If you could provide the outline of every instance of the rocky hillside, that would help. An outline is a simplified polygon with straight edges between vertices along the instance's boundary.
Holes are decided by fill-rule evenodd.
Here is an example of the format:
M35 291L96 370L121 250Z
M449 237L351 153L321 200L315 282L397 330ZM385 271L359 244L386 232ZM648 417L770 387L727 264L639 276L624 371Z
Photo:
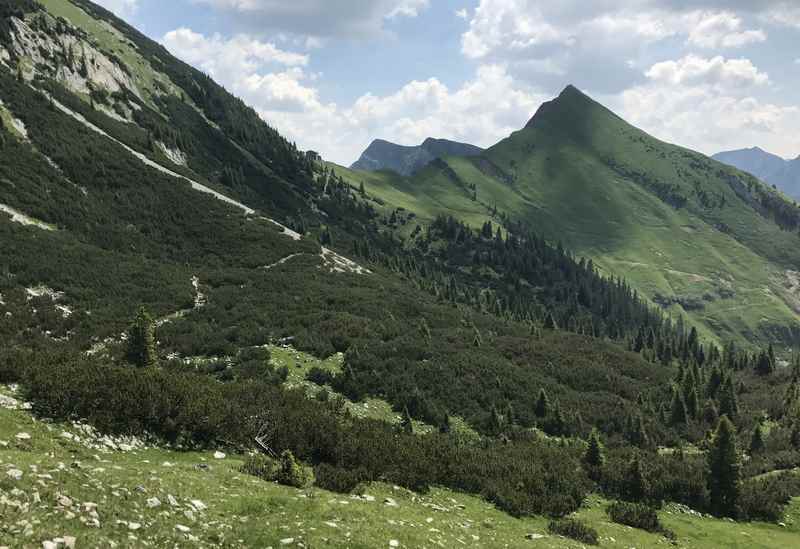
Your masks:
M429 164L435 159L448 156L461 157L477 156L482 152L481 148L472 145L441 139L428 138L420 146L403 146L379 139L372 142L357 161L350 168L356 170L371 171L390 170L404 176L410 176Z

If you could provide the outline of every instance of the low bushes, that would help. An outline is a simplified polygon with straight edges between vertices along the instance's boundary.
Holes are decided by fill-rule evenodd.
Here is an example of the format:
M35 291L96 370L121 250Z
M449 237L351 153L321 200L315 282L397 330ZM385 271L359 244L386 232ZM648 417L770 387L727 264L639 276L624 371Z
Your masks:
M234 380L226 384L210 377L167 368L136 368L110 365L76 353L35 358L23 353L0 354L0 381L18 380L38 415L59 420L85 419L103 431L119 434L150 434L183 446L253 448L255 436L267 425L270 447L277 453L285 452L279 468L261 458L252 458L244 465L248 472L296 486L307 485L311 475L296 460L315 466L321 487L349 492L362 482L384 481L422 492L435 485L481 495L514 516L537 515L564 516L578 509L591 486L578 464L580 450L544 440L485 441L479 445L463 446L455 437L437 432L424 436L399 433L387 423L353 417L343 412L337 398L324 402L308 399L302 390L288 391L262 380Z
M671 539L674 539L674 533L662 526L655 510L649 506L644 504L625 502L616 502L607 507L607 512L612 521L617 523L644 530L653 533L660 533Z
M595 545L599 545L599 536L597 531L593 528L575 519L565 518L558 520L554 520L549 523L548 529L551 534L567 537L586 544Z

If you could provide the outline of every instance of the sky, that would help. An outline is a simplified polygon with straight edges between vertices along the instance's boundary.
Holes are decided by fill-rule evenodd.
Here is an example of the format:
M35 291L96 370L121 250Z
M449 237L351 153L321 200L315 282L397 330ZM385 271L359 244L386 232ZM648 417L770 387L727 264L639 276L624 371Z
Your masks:
M524 126L540 105L571 83L653 136L706 153L756 146L789 159L800 155L800 4L795 0L426 0L118 0L94 0L118 14L179 57L207 73L254 108L268 122L303 149L314 149L331 161L349 166L375 137L413 146L430 136L490 146Z

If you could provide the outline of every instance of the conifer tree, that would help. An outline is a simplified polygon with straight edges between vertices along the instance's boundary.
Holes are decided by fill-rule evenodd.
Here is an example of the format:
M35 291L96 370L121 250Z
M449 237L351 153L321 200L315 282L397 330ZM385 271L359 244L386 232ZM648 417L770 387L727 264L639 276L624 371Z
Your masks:
M740 492L741 474L741 466L734 425L726 416L722 416L717 427L710 449L707 454L708 470L708 485L712 510L717 514L735 517Z
M408 407L405 407L403 415L401 422L401 428L404 433L409 434L413 434L413 422L411 416L409 412Z
M600 436L597 430L593 429L588 442L588 446L584 455L583 461L591 473L599 474L600 468L604 465L605 461L604 451Z
M717 423L719 414L717 409L712 400L707 399L703 408L702 417L703 421L711 425L715 425Z
M157 358L155 338L155 325L151 317L144 307L141 307L128 331L127 338L126 359L132 364L138 367L151 367L157 365Z
M673 389L673 396L670 408L670 425L677 427L685 427L688 420L686 406L680 391Z
M774 362L770 357L770 353L762 351L759 355L756 364L756 372L760 375L765 376L771 374L774 370Z
M534 411L536 416L539 418L543 418L547 416L550 406L549 399L543 387L539 393L538 397Z
M756 425L756 426L753 432L750 443L749 450L750 455L755 454L763 450L765 445L762 424L760 423Z
M636 502L641 502L646 500L650 491L648 481L647 481L639 455L637 454L629 464L626 477L626 492L625 496L631 501Z
M719 400L719 412L720 416L724 415L728 417L731 421L735 421L738 416L738 403L736 393L734 389L733 381L731 376L728 376L725 381L722 388Z

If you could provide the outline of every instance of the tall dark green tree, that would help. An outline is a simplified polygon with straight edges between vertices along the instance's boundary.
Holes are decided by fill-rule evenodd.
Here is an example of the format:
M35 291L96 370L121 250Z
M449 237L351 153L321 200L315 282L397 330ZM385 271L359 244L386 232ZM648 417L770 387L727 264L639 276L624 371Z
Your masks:
M688 416L685 403L681 393L676 387L673 391L673 396L670 408L670 425L680 428L681 427L685 427L688 421Z
M546 417L550 408L550 404L548 396L543 387L539 393L535 408L534 410L535 414L538 418L542 418Z
M752 455L762 451L765 446L763 429L761 423L758 423L755 428L752 435L749 447L749 451L750 455Z
M138 367L153 367L158 363L155 338L155 324L152 318L145 308L141 307L134 319L132 324L127 333L126 350L125 356L128 362Z
M596 481L600 478L602 468L605 462L604 449L597 430L593 429L588 441L588 445L583 457L583 462L589 477Z
M736 393L734 386L732 377L729 375L724 381L719 400L719 414L727 416L731 421L735 421L738 416L739 408Z
M712 510L718 515L735 517L737 505L740 493L741 475L741 464L736 435L735 428L727 416L722 416L719 422L707 455L708 469L708 485Z

